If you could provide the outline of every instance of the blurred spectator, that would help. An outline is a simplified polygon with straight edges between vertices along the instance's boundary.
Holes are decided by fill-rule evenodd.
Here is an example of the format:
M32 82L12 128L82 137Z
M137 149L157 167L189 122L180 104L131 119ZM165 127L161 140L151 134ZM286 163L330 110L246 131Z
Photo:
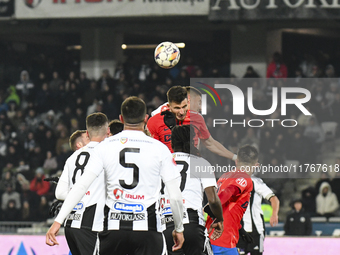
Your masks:
M50 91L48 83L43 83L41 89L40 88L37 92L36 99L35 104L36 102L36 108L39 113L42 113L47 111L53 108L54 106L54 98L52 92Z
M114 79L110 76L109 72L110 71L106 69L102 71L102 73L101 77L97 82L99 90L102 91L114 91Z
M82 72L80 73L79 86L79 91L80 95L83 95L86 90L90 87L90 81L87 77L87 76L86 72Z
M36 111L34 109L30 109L28 113L28 115L25 119L26 124L29 131L33 131L33 133L36 129L38 125L39 121L37 116L36 115Z
M55 154L56 146L56 139L54 135L51 130L47 130L45 133L44 139L41 143L41 147L42 151L47 152L45 151L50 151L54 154Z
M303 205L301 200L295 200L293 203L292 208L293 206L293 211L289 214L288 215L286 219L285 226L284 224L285 235L302 236L307 236L311 235L312 231L312 224L310 218L310 216L304 210Z
M307 213L311 216L314 216L316 213L316 191L314 187L308 187L308 188L302 191L302 203L306 213Z
M4 212L8 207L10 199L11 200L15 201L15 207L18 209L22 208L21 207L20 196L18 192L14 191L13 187L12 185L8 183L6 186L6 190L5 193L2 194L2 200L1 207Z
M339 204L336 195L332 192L330 184L327 182L323 182L320 187L319 192L319 193L316 198L316 210L318 215L321 216L330 217L334 216L336 211L339 207Z
M46 156L46 158L43 165L43 168L49 172L47 173L52 173L50 172L57 169L57 162L56 157L54 157L51 151L47 151Z
M71 85L72 83L76 85L80 84L79 83L79 80L77 79L74 71L71 71L68 76L67 81L66 79L65 85L66 91L70 91L71 89Z
M1 95L0 96L0 113L5 113L6 115L8 108L9 108L7 103L5 101Z
M48 192L50 187L50 183L42 180L45 178L45 177L43 169L41 167L37 168L35 176L33 180L31 181L30 186L30 190L34 192L38 195L40 196L44 195Z
M32 221L33 219L32 214L31 216L31 211L29 202L28 201L24 201L23 204L22 211L22 215L21 220L24 221Z
M68 145L69 138L65 130L62 130L60 133L60 135L58 139L57 138L56 147L55 151L58 156L61 152L61 147L65 145L69 146Z
M97 88L97 84L96 81L92 80L90 84L90 85L89 89L86 90L83 97L84 104L88 106L89 105L93 104L94 100L99 98L101 97L101 93L100 92Z
M243 77L244 78L258 78L260 77L257 73L252 66L248 66L246 70L246 72Z
M331 182L329 174L326 172L322 172L319 180L318 180L315 185L315 189L318 193L320 188L320 187L323 182L327 182L327 183L331 184Z
M44 162L45 157L44 156L39 145L38 145L36 146L35 146L33 151L30 153L29 154L29 164L31 169L35 169L42 166Z
M21 220L20 210L17 207L17 201L12 199L10 200L9 200L6 207L3 211L3 220L6 221L17 221Z
M7 91L8 91L9 94L6 99L5 102L8 104L12 102L13 104L14 102L16 106L20 106L20 97L19 97L15 88L16 87L12 85L12 86L9 87Z
M52 92L52 93L56 93L59 89L61 87L59 86L64 84L63 80L59 77L59 73L56 71L54 71L52 75L53 78L49 85L49 87Z
M40 201L38 212L38 214L36 216L36 221L46 221L49 217L48 213L49 211L49 206L47 202L47 200L45 196L41 196Z
M269 65L267 69L267 72L266 77L269 78L287 78L288 74L286 65L283 63L281 54L277 52L276 51L273 55L273 60Z
M32 81L30 80L28 72L25 70L21 72L20 76L20 80L16 85L16 89L20 96L23 103L22 107L25 109L27 106L27 101L29 101L34 100L33 95L34 97L34 85Z
M114 100L114 98L113 94L108 94L106 97L106 101L104 102L103 109L103 114L104 112L107 116L109 120L111 120L115 118L119 115L119 107Z
M330 64L326 66L325 71L325 77L328 78L332 78L336 77L335 73L335 69L334 69L333 65Z

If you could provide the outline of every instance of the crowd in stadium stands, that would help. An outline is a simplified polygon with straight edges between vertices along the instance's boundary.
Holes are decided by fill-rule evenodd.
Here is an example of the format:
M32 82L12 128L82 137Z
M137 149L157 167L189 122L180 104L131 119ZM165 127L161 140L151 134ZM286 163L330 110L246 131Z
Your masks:
M87 115L99 111L105 113L110 120L118 118L121 102L131 94L146 100L148 113L166 101L166 92L173 85L190 85L190 77L220 77L223 73L218 66L209 69L191 64L182 60L179 65L170 70L163 70L153 63L143 62L140 66L132 65L128 62L117 67L114 74L109 70L103 70L100 79L96 80L87 77L85 72L78 73L71 71L65 76L56 70L50 73L42 72L31 79L29 71L23 70L16 84L0 86L0 174L1 220L43 221L49 217L48 212L49 203L54 199L55 184L42 181L45 177L60 174L66 159L72 154L68 142L69 136L76 130L85 128L85 119ZM266 126L259 128L221 126L213 129L213 113L206 118L206 123L214 138L235 153L240 145L249 144L255 145L261 152L261 163L276 166L283 164L288 160L298 161L300 165L306 163L315 163L320 158L322 146L325 140L325 135L321 126L323 122L332 121L340 124L340 83L329 84L322 81L306 84L299 78L306 77L335 77L334 68L328 64L324 70L316 70L312 64L304 61L292 77L298 86L311 90L312 98L306 107L314 114L306 117L297 109L290 110L287 119L297 119L300 125L295 128L284 128L278 124L273 127ZM328 176L320 186L320 194L318 187L305 190L302 197L305 210L315 214L332 214L338 209L333 206L334 198L340 199L339 179L330 180ZM254 106L258 109L269 109L271 105L271 86L280 87L285 86L285 80L280 78L287 77L287 69L277 53L268 68L267 76L279 78L266 87L261 87L256 81L252 84L254 96ZM280 199L284 180L270 176L260 176L267 177L266 181ZM225 117L232 118L231 108L233 103L228 97L224 105ZM244 77L251 78L260 77L250 65L245 72ZM209 155L209 159L213 159L218 164L234 164L216 155ZM232 77L234 83L242 88L242 81ZM269 117L273 119L280 118L277 110ZM259 118L248 113L244 119ZM202 155L211 153L202 147Z

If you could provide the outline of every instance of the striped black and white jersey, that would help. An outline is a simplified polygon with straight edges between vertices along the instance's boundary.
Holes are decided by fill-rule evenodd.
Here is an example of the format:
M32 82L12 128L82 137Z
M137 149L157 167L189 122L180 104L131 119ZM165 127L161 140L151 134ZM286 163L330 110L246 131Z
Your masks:
M97 157L90 161L87 168L95 174L99 176L104 168L106 178L107 190L104 225L104 230L156 231L161 232L161 224L159 208L159 196L161 188L161 181L167 182L179 178L180 175L172 156L170 152L166 146L157 140L146 135L140 131L125 130L120 133L106 139L97 146L94 155Z
M65 221L65 226L78 229L82 228L94 231L103 231L103 226L105 199L106 194L104 172L102 172L93 182L83 197L68 216ZM73 186L84 172L86 165L87 165L95 147L100 143L92 141L85 146L77 150L67 159L61 176L59 182L62 183L68 183L68 191L72 189Z
M192 222L205 226L202 206L204 193L204 189L208 187L217 187L215 176L214 172L211 172L211 166L208 161L201 157L181 152L177 152L172 154L176 162L178 170L180 171L181 179L180 188L182 193L184 206L183 225ZM160 204L161 206L161 210L163 227L172 221L172 212L170 206L169 196L166 188L164 188L164 195L162 195Z
M259 234L264 233L264 227L263 212L261 208L262 198L269 200L275 195L271 189L264 183L262 179L254 176L251 177L253 184L253 188L250 199L249 204L246 210L242 220L244 224L243 227L248 232L252 232L256 229Z

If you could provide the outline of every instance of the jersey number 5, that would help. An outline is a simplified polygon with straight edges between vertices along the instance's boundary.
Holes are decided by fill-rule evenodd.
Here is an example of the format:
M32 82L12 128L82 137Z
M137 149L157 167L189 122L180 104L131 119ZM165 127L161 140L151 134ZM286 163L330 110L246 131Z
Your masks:
M122 166L126 168L133 168L133 180L131 184L126 184L125 180L119 180L120 185L124 188L128 189L132 189L136 187L138 185L139 181L139 167L133 163L126 163L125 158L125 153L128 152L136 153L140 153L140 148L124 148L124 149L120 151L120 156L119 161Z

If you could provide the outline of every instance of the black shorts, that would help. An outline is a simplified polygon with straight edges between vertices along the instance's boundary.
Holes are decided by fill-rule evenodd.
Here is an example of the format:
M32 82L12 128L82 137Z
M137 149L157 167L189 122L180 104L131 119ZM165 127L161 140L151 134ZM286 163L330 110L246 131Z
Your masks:
M168 251L168 255L177 255L181 254L192 255L190 254L197 255L207 255L213 254L210 243L209 238L205 233L205 228L197 223L189 223L184 225L184 235L185 241L181 250L172 253L172 247L174 244L172 234L173 229L174 231L174 226L167 225L167 229L163 232L165 237Z
M141 231L119 230L107 230L99 233L99 239L100 255L140 255L166 255L166 247L165 240L163 234L156 231Z
M68 227L65 227L65 236L72 255L93 255L94 251L97 247L97 232L95 232L85 229L80 229Z
M237 244L237 248L239 248L241 253L239 254L246 254L250 252L257 252L262 253L263 251L264 233L260 234L256 231L254 231L250 233L253 238L254 242L250 244L246 242L240 237L238 242Z

